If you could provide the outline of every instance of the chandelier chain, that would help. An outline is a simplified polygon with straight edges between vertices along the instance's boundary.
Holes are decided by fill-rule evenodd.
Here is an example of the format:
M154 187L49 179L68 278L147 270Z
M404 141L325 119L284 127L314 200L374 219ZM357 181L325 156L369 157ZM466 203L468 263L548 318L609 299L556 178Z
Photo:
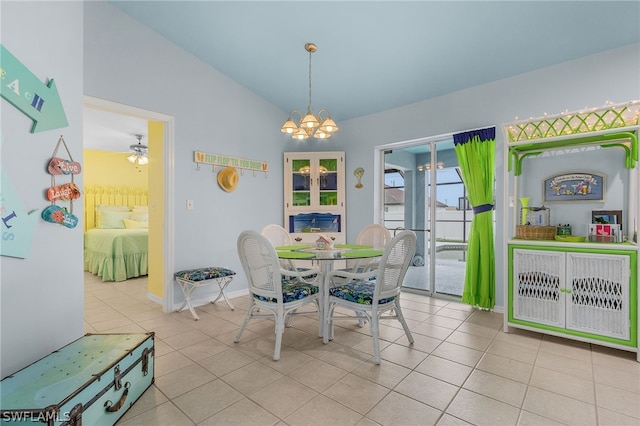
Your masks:
M308 110L310 111L314 110L312 108L312 56L312 52L313 51L309 50L309 101Z

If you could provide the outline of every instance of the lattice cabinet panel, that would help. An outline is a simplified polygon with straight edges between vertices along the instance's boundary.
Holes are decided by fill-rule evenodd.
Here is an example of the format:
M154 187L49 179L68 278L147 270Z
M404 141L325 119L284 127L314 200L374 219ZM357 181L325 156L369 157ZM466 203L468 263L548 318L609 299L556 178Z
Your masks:
M517 319L555 326L564 327L564 304L562 291L565 285L565 255L561 252L513 249L513 317Z
M630 261L629 256L621 255L574 253L568 252L567 257L566 310L566 328L574 330L628 340L630 336L629 297Z

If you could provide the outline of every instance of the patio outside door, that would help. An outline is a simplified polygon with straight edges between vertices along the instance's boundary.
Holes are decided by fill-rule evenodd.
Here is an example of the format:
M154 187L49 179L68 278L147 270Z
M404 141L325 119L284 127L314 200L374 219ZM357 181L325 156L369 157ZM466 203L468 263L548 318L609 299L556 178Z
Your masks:
M383 223L393 234L400 229L411 229L417 234L418 242L415 255L403 284L404 288L436 294L460 297L463 291L466 255L466 245L472 214L467 200L451 138L436 140L425 140L409 145L381 151L384 158L384 193Z

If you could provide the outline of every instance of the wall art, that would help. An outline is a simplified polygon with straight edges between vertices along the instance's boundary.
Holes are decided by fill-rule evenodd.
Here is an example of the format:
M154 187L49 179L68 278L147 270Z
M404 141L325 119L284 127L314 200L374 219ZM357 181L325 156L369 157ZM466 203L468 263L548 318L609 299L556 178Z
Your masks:
M604 201L606 180L605 175L592 172L567 172L547 177L543 182L543 203L556 202L595 201Z

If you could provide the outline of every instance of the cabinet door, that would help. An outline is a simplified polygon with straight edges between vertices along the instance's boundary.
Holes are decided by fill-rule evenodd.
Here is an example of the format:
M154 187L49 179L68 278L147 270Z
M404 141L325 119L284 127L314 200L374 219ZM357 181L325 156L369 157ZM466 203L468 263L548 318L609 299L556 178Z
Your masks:
M564 327L565 308L561 290L564 288L565 254L561 252L521 249L513 249L512 256L513 273L512 278L512 292L513 318L520 320L555 326Z
M578 253L567 253L566 314L566 328L574 330L627 340L630 338L629 304L630 258L626 255Z
M339 152L315 153L285 153L285 208L297 209L301 211L331 211L344 208L344 154Z
M312 198L311 189L312 178L311 171L311 158L291 158L289 160L290 168L285 168L285 172L290 175L285 176L285 182L290 182L290 186L285 189L285 196L289 203L289 207L310 207Z
M345 173L339 174L339 166L341 159L334 156L325 156L320 154L317 160L317 168L318 172L316 176L317 198L313 201L316 201L318 206L325 207L337 207L341 201L339 189L340 189L339 180Z

